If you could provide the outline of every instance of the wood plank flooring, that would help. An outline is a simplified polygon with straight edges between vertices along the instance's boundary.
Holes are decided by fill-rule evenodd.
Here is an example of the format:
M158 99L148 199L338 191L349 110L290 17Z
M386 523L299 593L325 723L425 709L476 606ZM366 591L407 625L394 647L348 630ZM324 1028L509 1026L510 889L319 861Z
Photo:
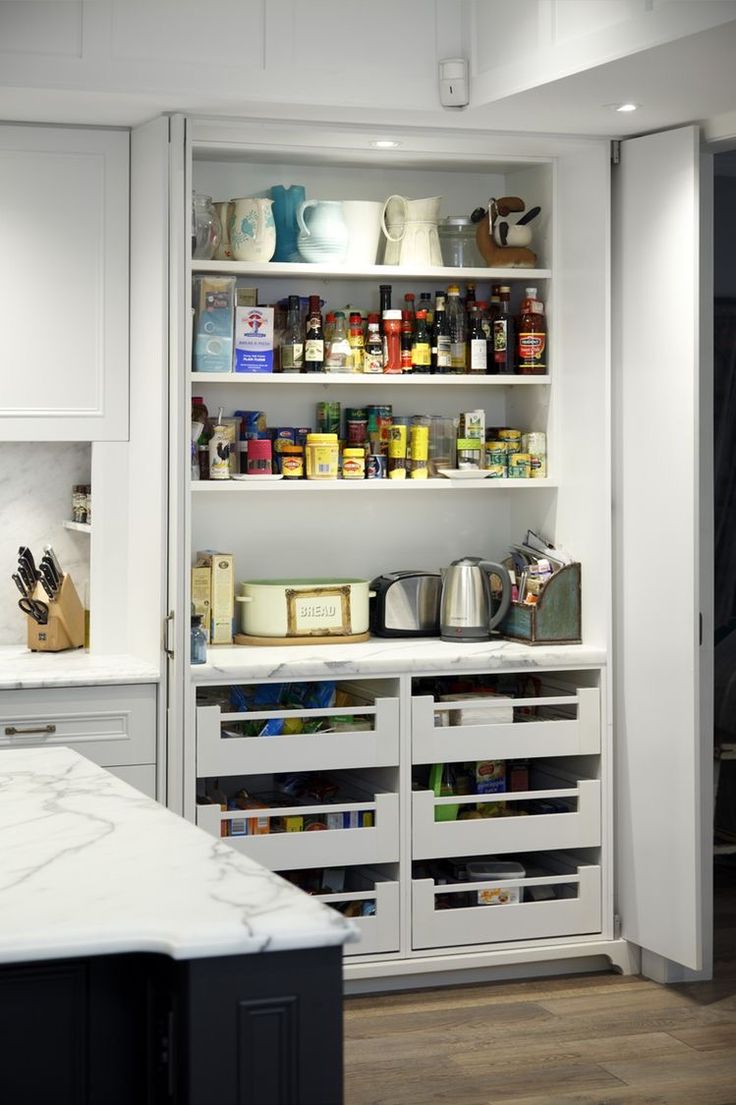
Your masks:
M736 868L717 869L713 981L664 987L639 977L625 977L612 973L492 984L346 999L345 1008L345 1105L554 1105L736 1105Z

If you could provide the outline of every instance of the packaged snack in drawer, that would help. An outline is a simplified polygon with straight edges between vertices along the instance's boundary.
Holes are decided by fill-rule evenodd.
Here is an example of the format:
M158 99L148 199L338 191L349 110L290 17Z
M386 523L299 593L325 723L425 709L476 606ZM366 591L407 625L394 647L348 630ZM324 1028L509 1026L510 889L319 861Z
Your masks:
M475 779L475 793L482 794L506 792L506 766L505 761L481 761L476 764Z
M452 701L473 700L476 704L449 711L448 716L449 724L455 726L495 723L514 723L513 699L504 695L497 694L491 691L474 691L472 692L444 694L439 697L442 702ZM477 704L479 698L489 699L487 703Z

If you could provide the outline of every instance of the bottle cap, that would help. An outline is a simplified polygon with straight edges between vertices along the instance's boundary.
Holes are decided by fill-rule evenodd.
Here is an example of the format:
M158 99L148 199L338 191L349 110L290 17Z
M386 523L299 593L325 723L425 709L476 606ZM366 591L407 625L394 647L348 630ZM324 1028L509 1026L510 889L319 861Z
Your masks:
M459 295L459 285L452 284L448 286L447 291L448 295Z
M191 628L199 627L202 623L202 615L191 615Z
M427 313L426 309L421 308L417 311L416 316L418 320L426 319Z

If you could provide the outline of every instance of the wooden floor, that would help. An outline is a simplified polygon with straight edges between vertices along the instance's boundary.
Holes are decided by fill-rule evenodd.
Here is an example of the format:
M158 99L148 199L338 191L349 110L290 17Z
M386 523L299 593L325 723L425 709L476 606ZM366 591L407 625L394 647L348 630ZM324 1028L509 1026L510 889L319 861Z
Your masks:
M713 982L664 987L638 977L598 974L346 999L345 1009L346 1105L493 1105L504 1102L529 1105L736 1105L736 870L727 868L716 875L714 971Z

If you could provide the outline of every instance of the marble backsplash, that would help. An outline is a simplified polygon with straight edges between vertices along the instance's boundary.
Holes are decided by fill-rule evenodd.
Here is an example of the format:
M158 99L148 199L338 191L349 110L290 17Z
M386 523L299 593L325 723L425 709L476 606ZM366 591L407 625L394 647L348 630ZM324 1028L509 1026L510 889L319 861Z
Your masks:
M10 576L16 571L18 547L27 544L37 562L42 557L44 545L52 545L64 570L69 572L80 596L83 599L89 579L90 535L63 529L62 521L71 519L72 485L90 483L91 447L88 443L31 443L0 442L0 609L0 645L26 643L26 619L16 605L20 595Z

